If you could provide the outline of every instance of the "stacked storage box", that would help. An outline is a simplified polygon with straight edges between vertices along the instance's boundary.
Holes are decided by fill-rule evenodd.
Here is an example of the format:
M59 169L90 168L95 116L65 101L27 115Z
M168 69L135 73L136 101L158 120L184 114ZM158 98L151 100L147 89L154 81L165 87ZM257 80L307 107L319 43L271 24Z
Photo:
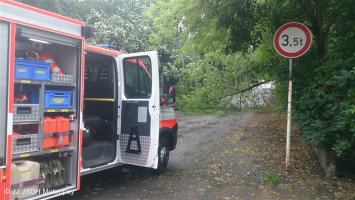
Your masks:
M16 58L15 61L15 78L26 79L48 80L50 80L50 66L51 64L46 62L21 59Z
M39 104L14 104L14 108L13 117L14 122L29 121L38 121L40 120L39 109Z
M44 135L43 140L43 150L46 150L56 148L61 148L69 145L70 143L70 127L69 118L65 118L64 116L56 116L52 118L53 117L46 116L48 117L44 117L44 122L43 131Z
M38 88L36 89L24 89L23 93L25 98L25 101L18 101L14 102L14 107L13 118L14 122L33 121L39 121L40 119L39 95L39 90Z
M30 152L38 151L39 150L38 145L38 134L30 134L26 135L22 135L16 136L14 134L12 141L12 153L14 154Z
M45 117L44 116L43 129L43 150L47 150L50 149L55 148L56 144L56 139L55 135L56 129L56 119L54 119L51 117L47 117L49 116Z
M38 125L34 124L27 124L29 125L13 126L13 130L12 149L12 153L16 154L21 153L32 152L37 151L39 150L38 137Z
M72 84L73 82L73 75L60 74L56 74L52 73L52 81L54 82L66 84Z
M21 101L17 101L16 98L19 97L15 95L13 107L14 108L13 117L13 122L40 122L40 117L39 96L39 88L34 87L34 88L30 87L22 88L22 92L18 91L18 93L21 93L20 96ZM14 126L14 129L12 143L12 153L16 154L18 153L33 152L39 150L38 137L38 130L39 124L27 124L29 125Z
M45 103L44 107L47 108L71 108L71 99L72 91L51 90L45 90Z
M69 142L70 130L70 125L69 118L66 118L62 116L56 116L55 118L57 122L57 132L58 134L57 139L56 148L60 148L63 147L68 146L70 141Z

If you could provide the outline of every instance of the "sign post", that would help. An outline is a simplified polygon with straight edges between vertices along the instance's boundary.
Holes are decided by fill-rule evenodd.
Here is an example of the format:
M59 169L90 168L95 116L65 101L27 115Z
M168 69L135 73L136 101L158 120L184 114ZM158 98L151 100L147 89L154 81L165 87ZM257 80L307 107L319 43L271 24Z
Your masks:
M291 127L291 114L292 96L292 62L292 58L290 58L289 73L288 98L288 102L287 119L287 130L286 147L286 170L287 170L289 165L290 151L290 145Z
M275 34L273 43L276 51L282 56L290 59L289 70L289 79L288 100L287 123L286 153L286 171L290 163L290 147L291 125L291 115L292 93L292 68L293 62L292 58L296 58L302 55L307 52L311 45L312 38L311 33L308 28L304 25L300 23L296 22L293 22L282 25Z

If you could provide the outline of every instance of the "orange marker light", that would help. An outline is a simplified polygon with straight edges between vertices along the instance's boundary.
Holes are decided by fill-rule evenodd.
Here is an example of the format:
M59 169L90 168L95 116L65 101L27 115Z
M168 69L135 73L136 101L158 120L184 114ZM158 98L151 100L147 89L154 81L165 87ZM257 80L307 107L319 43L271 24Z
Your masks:
M4 170L3 173L2 177L2 181L6 181L6 170Z

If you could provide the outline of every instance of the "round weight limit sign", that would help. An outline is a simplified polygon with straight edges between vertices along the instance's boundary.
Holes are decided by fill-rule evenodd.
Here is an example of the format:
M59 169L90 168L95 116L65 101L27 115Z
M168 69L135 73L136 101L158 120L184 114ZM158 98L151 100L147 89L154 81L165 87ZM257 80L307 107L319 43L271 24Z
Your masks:
M307 27L300 23L294 22L289 23L285 24L279 28L274 37L274 47L277 52L284 57L289 58L295 58L300 56L304 54L310 48L312 39L311 33Z
M288 103L287 118L287 126L286 149L286 169L287 171L290 164L290 149L291 127L291 115L292 93L292 59L300 56L304 54L310 47L312 38L309 30L307 27L300 23L295 22L291 22L283 25L277 31L274 37L274 42L273 40L275 50L281 55L286 58L290 58L289 75Z

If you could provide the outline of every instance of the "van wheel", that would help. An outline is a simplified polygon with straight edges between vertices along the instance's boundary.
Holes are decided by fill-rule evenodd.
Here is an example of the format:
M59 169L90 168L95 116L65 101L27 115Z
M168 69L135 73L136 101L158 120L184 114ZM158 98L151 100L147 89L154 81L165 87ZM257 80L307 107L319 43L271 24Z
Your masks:
M168 164L169 158L169 153L168 142L166 138L162 137L159 141L158 154L158 165L157 169L153 169L152 172L154 174L158 175L163 174L166 170Z

